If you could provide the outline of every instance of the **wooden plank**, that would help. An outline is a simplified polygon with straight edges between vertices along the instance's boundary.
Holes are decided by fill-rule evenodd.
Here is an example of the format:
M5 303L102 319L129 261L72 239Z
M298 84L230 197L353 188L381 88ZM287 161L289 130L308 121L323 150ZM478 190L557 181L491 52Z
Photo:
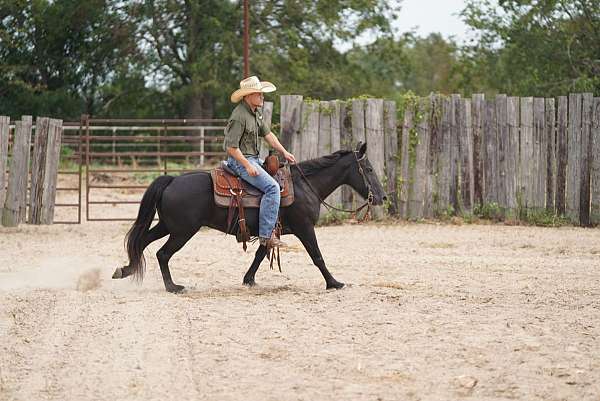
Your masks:
M382 184L385 174L385 148L384 125L383 99L369 99L366 101L365 116L366 142L368 143L367 151L367 155L373 169ZM377 219L383 218L384 210L382 206L375 206L373 209L373 217Z
M521 208L525 210L533 206L533 175L533 161L533 97L523 97L520 102L520 120L521 125L520 148L520 184L519 193Z
M441 99L441 122L438 138L440 146L438 173L438 201L435 210L436 214L442 214L447 212L451 203L450 199L450 190L451 172L450 167L452 160L452 119L453 121L451 102L450 98L445 97Z
M442 124L442 103L440 95L433 94L429 96L429 100L431 111L428 117L429 131L429 150L427 160L427 167L428 171L424 203L424 211L423 213L425 218L433 218L436 212L439 194L438 175L440 161L441 147L441 134L440 132Z
M353 150L352 137L352 121L350 108L348 102L340 102L341 137L340 140L341 148L347 150ZM343 208L347 209L351 209L353 205L353 189L346 185L343 185L341 189L342 195L342 200Z
M341 133L342 129L341 112L341 102L337 101L330 101L331 115L330 117L331 121L331 145L330 152L335 152L342 149L341 144ZM333 205L337 207L342 207L342 188L337 188L332 194L329 198L329 202Z
M484 187L483 196L484 204L498 203L498 171L497 164L498 160L497 155L497 134L496 113L495 100L486 100L485 104L484 125L483 140L485 144L484 165Z
M280 97L281 103L280 123L281 127L280 139L283 146L289 151L299 158L301 152L300 148L301 144L300 138L300 134L302 126L302 111L303 97L299 95L285 95Z
M590 222L592 225L596 225L600 224L600 96L593 99L591 139L592 156L591 163L591 203Z
M557 165L556 152L556 140L555 117L556 110L555 107L555 100L552 98L547 98L545 106L545 127L546 149L546 201L546 210L552 213L556 212L555 211L556 176Z
M460 108L458 126L459 143L460 191L460 209L463 214L472 214L474 202L474 179L473 144L471 121L471 99L462 99L459 104Z
M398 161L398 135L396 109L396 102L392 101L384 101L384 112L385 162L386 182L384 188L386 192L389 204L388 213L391 215L398 215L397 179Z
M497 185L497 201L500 208L504 213L508 209L507 192L507 172L509 140L508 131L508 105L507 96L504 94L500 94L496 96L496 118L497 148L496 150L498 178Z
M332 111L330 107L330 102L326 101L320 101L319 104L319 132L317 144L317 156L320 157L331 153L331 117Z
M545 99L536 97L534 100L534 106L533 143L534 144L533 155L533 207L537 210L545 209L546 193L547 153L547 149L545 126Z
M46 172L44 176L42 206L40 224L53 224L55 205L57 179L60 160L60 152L62 133L62 120L50 119L49 123L47 147L46 162Z
M2 218L2 225L9 227L13 227L24 221L26 208L26 194L28 179L28 168L30 147L32 120L30 116L23 116L22 121L15 122L15 130L10 168L6 198Z
M591 148L591 129L593 109L593 93L584 93L582 96L582 111L581 134L580 177L581 175L580 200L580 225L586 227L590 227L590 195L591 191L590 184L590 171L591 165L590 160L592 159Z
M319 104L319 128L317 146L317 157L321 157L331 153L331 113L330 102L326 101L321 101ZM321 215L328 212L327 208L323 205L321 205ZM325 201L331 204L331 199L329 195L325 200Z
M450 201L455 213L460 213L460 207L459 196L460 188L459 184L460 176L459 178L460 156L459 133L460 110L461 96L458 94L451 94L451 123L450 128L451 140L450 179Z
M485 94L474 94L472 97L472 117L471 121L473 142L473 152L474 198L474 203L482 205L483 201L483 159L482 157L484 153L482 147L483 118L485 102Z
M366 141L365 124L365 110L366 104L365 100L358 99L356 100L352 100L351 105L351 109L352 143L352 149L355 150L358 143L360 142L365 143ZM353 207L355 207L358 202L362 203L364 201L357 193L353 191L352 196Z
M568 151L567 131L568 123L568 99L565 95L558 98L557 123L556 139L557 147L557 163L556 196L555 194L556 211L558 215L566 215L566 182Z
M6 192L7 178L6 174L8 159L9 128L10 122L10 118L6 116L0 116L0 218L1 218L4 205L6 197Z
M318 102L312 101L308 102L304 100L302 110L301 146L300 161L309 160L317 157L318 138L319 130L319 106Z
M423 218L424 202L424 195L427 172L427 156L429 152L429 122L427 117L430 112L429 108L430 106L428 97L419 99L418 112L421 117L418 122L416 131L418 140L415 151L415 166L412 172L412 189L409 195L409 217L412 219L419 219Z
M353 100L351 103L351 111L352 133L352 142L353 148L360 142L366 142L365 125L365 100Z
M506 168L506 205L507 209L505 214L506 218L511 219L516 218L518 206L517 191L518 186L519 150L519 97L508 97L507 103L508 146L506 150L507 161Z
M263 119L268 125L270 128L272 125L273 102L264 102L262 109L262 113ZM268 144L263 138L259 145L259 156L263 161L269 154L270 147Z
M33 149L31 175L30 204L28 218L29 224L41 224L41 214L44 184L44 178L47 171L46 157L47 155L47 146L49 131L49 118L45 117L38 117L36 120L36 126Z
M414 113L412 108L406 108L404 112L402 131L401 135L400 162L400 173L398 181L399 201L399 211L400 217L406 219L408 216L408 198L410 186L409 171L409 164L410 160L409 147L410 132L414 127Z
M568 152L567 156L566 203L566 216L573 224L579 224L579 219L581 180L581 171L580 167L581 159L581 127L582 105L582 98L581 94L569 94L568 138L567 142Z

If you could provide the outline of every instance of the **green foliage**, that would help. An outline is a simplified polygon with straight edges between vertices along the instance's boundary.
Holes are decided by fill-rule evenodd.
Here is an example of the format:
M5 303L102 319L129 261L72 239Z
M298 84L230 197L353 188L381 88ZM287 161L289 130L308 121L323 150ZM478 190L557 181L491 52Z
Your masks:
M321 215L317 223L317 226L321 226L340 225L346 220L350 218L350 213L342 212L334 210L331 210Z
M503 213L501 208L498 203L494 202L489 203L479 204L474 206L473 211L473 215L483 219L497 221L501 221L503 218Z

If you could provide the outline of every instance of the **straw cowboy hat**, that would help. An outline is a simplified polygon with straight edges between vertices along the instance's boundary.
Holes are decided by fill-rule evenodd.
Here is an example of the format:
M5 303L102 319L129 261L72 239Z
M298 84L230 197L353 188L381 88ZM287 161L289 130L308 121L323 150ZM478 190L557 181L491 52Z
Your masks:
M245 96L255 92L267 93L275 91L276 87L272 83L265 81L260 81L257 76L252 76L240 81L240 89L233 92L231 96L231 100L233 103L237 103Z

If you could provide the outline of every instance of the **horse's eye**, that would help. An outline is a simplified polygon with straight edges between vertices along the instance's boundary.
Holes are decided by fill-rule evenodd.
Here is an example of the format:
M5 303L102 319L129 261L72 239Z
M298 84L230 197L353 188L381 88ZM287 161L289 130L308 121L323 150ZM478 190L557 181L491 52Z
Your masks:
M371 173L373 170L371 167L368 167L367 170L367 172Z

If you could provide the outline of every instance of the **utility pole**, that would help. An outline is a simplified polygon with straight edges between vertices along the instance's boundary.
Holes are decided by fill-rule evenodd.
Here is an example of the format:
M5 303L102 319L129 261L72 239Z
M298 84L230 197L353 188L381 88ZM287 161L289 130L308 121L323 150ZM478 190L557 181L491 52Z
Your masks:
M243 52L244 62L244 78L247 78L249 75L249 6L248 4L249 0L243 0L244 14L244 39L243 44L244 48Z

